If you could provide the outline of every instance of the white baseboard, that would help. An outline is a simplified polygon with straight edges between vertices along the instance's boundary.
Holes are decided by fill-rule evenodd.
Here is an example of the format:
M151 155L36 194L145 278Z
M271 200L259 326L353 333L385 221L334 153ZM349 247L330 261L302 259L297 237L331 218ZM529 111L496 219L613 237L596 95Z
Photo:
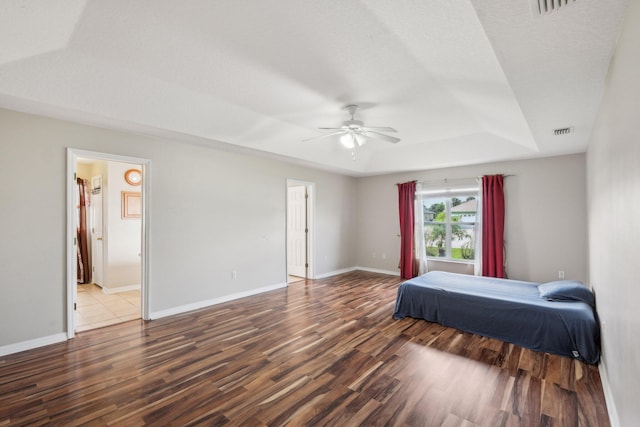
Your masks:
M358 270L383 274L391 275L396 276L400 276L400 273L396 271L392 271L365 267L357 266L353 266L355 267L350 267L321 274L316 275L315 279L321 279Z
M141 285L139 284L134 284L132 285L123 286L119 287L115 287L109 288L105 286L101 286L103 294L113 294L123 292L138 290L141 290Z
M605 361L601 355L601 359L599 365L599 371L601 379L606 404L610 422L612 427L621 427L618 415L609 380Z
M150 320L152 320L183 313L199 309L234 300L262 293L278 289L288 287L287 282L277 284L232 294L217 298L197 302L150 313Z
M314 279L322 279L340 274L342 274L354 271L358 268L355 267L350 267L342 269L316 275Z
M0 356L16 353L60 342L68 340L66 333L61 333L57 334L38 338L13 344L2 346L0 348Z
M360 270L364 271L377 273L390 275L395 276L400 276L400 272L398 271L393 271L363 267L358 266L354 268L356 269L354 270Z

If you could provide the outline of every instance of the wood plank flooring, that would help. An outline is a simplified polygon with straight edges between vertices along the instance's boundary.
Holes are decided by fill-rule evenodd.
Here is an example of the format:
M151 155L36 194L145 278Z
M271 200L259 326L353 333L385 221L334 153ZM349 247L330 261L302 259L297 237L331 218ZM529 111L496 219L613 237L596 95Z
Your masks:
M77 334L74 340L0 358L0 425L112 425L314 426L609 426L598 368L571 359L524 349L514 345L414 319L392 320L392 315L399 278L366 272L353 272L321 280L298 282L290 287L188 313L148 322L133 321Z

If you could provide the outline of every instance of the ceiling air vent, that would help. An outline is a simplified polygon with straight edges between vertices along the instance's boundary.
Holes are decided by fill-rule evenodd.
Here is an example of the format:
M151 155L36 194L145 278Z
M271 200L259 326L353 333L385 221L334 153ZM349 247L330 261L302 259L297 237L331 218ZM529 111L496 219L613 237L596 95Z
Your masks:
M531 0L531 6L534 16L538 16L545 15L558 10L571 4L577 0Z
M559 135L563 135L571 133L573 131L573 127L567 127L563 128L558 128L553 130L554 135L559 136ZM541 1L543 0L539 0Z

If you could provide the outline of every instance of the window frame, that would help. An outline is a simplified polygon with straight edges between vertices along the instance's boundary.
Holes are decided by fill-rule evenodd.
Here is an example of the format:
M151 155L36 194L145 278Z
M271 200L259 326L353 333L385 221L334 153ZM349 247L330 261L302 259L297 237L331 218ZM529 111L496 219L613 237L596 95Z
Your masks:
M465 199L472 196L476 200L480 200L480 189L467 187L463 189L431 189L421 191L422 207L422 214L423 230L432 225L445 225L445 257L428 255L427 241L424 242L425 254L426 260L430 261L451 262L455 263L472 264L476 262L478 242L476 240L478 237L476 230L478 226L478 216L477 211L473 222L465 222L464 225L470 225L474 231L474 259L465 259L453 258L452 253L452 225L456 222L452 221L451 209L453 208L452 202L452 198ZM424 201L428 199L443 199L445 210L445 222L429 221L424 221L424 215L426 207ZM422 235L422 239L426 238Z

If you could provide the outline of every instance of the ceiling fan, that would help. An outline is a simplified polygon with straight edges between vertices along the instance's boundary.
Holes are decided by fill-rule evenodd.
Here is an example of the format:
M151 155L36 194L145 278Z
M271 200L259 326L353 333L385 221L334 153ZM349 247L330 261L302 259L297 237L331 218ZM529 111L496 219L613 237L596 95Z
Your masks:
M343 123L341 127L320 127L321 130L332 130L336 131L327 134L305 140L309 141L339 135L341 144L348 149L352 149L358 146L362 146L366 142L368 138L378 139L386 142L395 143L399 142L400 138L387 135L380 132L398 132L390 127L374 127L364 126L363 122L354 118L355 114L360 106L352 104L344 107L349 113L351 118Z

